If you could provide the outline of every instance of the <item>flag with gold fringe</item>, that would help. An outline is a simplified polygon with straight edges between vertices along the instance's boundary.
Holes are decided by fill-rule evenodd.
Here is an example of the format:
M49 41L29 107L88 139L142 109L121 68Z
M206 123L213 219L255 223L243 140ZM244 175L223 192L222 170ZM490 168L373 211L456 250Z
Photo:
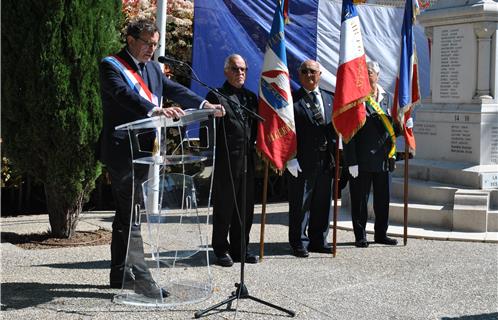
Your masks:
M363 103L371 92L366 63L366 57L362 38L360 22L355 6L351 0L344 0L342 6L340 43L339 66L337 73L337 77L336 88L333 107L333 122L336 129L346 143L350 141L357 131L362 127L365 122L366 116L366 111Z
M259 123L258 127L257 144L256 146L259 154L266 160L268 160L273 169L281 173L285 170L286 162L295 155L297 146L291 90L287 64L286 49L284 29L284 22L288 5L288 0L277 1L277 6L275 12L271 29L267 42L260 81L259 94L259 115L263 117L265 121Z
M399 123L404 132L405 142L409 148L409 152L415 154L416 144L412 128L407 128L405 124L407 120L411 117L411 112L414 106L420 102L420 94L418 78L418 64L417 57L413 35L413 25L415 18L419 11L419 5L417 0L407 0L405 5L404 18L401 33L401 45L400 64L398 72L398 76L396 82L393 109L392 113L397 123Z

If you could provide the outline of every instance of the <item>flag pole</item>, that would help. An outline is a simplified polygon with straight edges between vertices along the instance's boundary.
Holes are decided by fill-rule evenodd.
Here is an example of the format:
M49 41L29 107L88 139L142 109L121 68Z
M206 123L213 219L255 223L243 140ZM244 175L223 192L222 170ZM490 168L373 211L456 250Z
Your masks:
M407 244L407 240L408 208L408 172L409 152L409 148L405 138L404 165L404 229L403 240L405 247Z
M262 203L261 221L260 232L260 247L259 260L262 261L264 257L264 239L265 235L266 213L267 194L268 176L268 168L269 166L268 161L265 161L264 178L263 184Z
M340 168L340 163L339 138L336 143L335 158L335 169L334 186L333 191L334 189L334 200L333 223L333 234L332 249L333 257L336 257L337 247L337 229L338 207L337 203L338 199L339 176Z

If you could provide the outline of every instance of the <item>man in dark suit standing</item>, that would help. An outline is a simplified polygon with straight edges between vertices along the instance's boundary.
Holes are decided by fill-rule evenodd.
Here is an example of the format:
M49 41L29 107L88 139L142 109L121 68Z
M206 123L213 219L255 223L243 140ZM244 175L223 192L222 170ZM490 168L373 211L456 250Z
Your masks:
M158 63L151 60L158 45L159 32L154 22L145 18L128 24L125 33L126 45L118 54L104 58L100 65L100 80L103 109L103 127L100 139L100 160L105 164L111 179L111 186L116 206L116 211L112 227L110 286L114 288L121 288L125 282L128 287L132 284L135 292L151 298L164 297L168 295L167 291L159 287L152 278L151 274L144 260L144 249L139 225L131 224L132 210L141 197L141 184L147 177L148 165L135 166L135 175L133 180L130 146L127 132L115 130L115 126L152 116L162 115L177 118L185 114L181 108L175 107L163 109L160 104L161 97L164 96L187 108L218 108L217 116L221 116L224 112L221 105L211 105L185 87L164 76ZM154 137L152 136L141 141L145 146L149 145L151 151ZM132 204L133 181L135 189L135 203ZM129 241L128 262L125 267L128 239ZM139 150L134 150L134 155L137 156Z
M390 196L390 181L389 172L394 170L395 152L395 136L398 132L394 127L390 114L392 105L392 97L377 83L380 70L379 63L370 60L367 65L370 84L372 88L372 92L365 103L367 117L364 125L350 141L344 145L344 157L351 176L349 180L350 185L351 211L356 247L365 248L369 245L365 230L369 211L367 206L371 188L373 185L373 205L375 216L375 233L374 238L375 242L388 245L396 245L398 240L387 237Z
M232 266L234 261L241 261L241 232L245 235L246 246L249 244L249 235L253 220L254 206L254 195L255 143L257 128L257 123L239 104L256 113L258 102L254 93L244 88L247 70L247 63L239 54L232 54L226 58L224 65L225 83L217 90L229 99L213 91L209 92L206 98L209 102L222 104L226 111L226 116L218 120L216 138L216 156L214 176L213 228L212 241L213 250L217 258L216 264L227 267ZM242 207L242 188L245 156L247 156L246 196L245 217L245 230L241 231ZM257 263L257 257L246 250L245 263Z
M331 121L333 98L332 94L319 88L321 74L319 62L308 60L302 63L299 69L299 78L302 87L293 94L294 104L294 116L297 140L297 156L287 163L289 188L289 242L296 257L305 257L309 255L308 251L324 253L332 253L331 248L327 241L330 219L331 198L334 161L333 155L337 137Z

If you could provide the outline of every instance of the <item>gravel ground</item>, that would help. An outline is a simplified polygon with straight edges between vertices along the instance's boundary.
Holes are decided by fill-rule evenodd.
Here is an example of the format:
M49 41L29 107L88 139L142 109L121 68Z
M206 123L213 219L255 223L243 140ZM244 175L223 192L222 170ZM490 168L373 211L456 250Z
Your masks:
M338 253L334 259L331 255L313 253L306 259L292 257L287 241L287 208L285 204L269 205L265 235L265 259L257 265L246 265L243 276L250 295L296 312L296 319L498 319L498 245L494 243L409 239L407 246L390 247L372 244L366 249L354 248L354 234L346 230L338 230ZM113 296L120 291L107 288L110 253L109 245L39 250L25 250L8 243L1 243L1 297L2 319L191 319L196 311L204 309L229 297L240 277L240 263L231 268L212 266L213 292L206 300L198 303L166 308L148 308L112 303ZM238 311L227 311L223 308L211 312L207 318L214 319L279 319L288 318L285 313L248 299L242 299L232 305ZM48 230L48 217L44 215L1 218L2 232L28 233ZM99 227L110 228L112 214L106 213L84 213L77 230L94 230ZM257 252L260 229L259 219L260 207L256 207L257 218L252 230L250 250ZM195 272L206 273L206 267L198 267Z

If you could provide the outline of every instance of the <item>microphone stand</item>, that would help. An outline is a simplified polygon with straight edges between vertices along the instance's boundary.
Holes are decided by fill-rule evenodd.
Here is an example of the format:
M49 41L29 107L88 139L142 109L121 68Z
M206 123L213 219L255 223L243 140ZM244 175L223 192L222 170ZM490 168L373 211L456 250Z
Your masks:
M208 312L226 304L227 306L226 311L232 311L232 301L239 299L249 299L289 314L291 317L295 317L295 312L284 308L250 295L244 281L244 276L246 253L247 248L246 239L246 195L247 173L247 163L248 141L244 141L243 160L243 165L242 186L241 190L242 194L242 201L240 208L241 218L241 263L240 282L235 284L236 290L226 299L214 305L203 310L197 311L194 315L195 318L199 318ZM247 112L247 115L256 120L263 121L266 120L253 111L222 93L217 89L206 84L200 80L188 64L174 59L167 58L162 61L169 60L175 62L183 66L188 66L194 76L189 77L184 71L183 75L197 82L203 86L230 101ZM247 124L248 121L244 120L244 132L246 133L248 129Z

